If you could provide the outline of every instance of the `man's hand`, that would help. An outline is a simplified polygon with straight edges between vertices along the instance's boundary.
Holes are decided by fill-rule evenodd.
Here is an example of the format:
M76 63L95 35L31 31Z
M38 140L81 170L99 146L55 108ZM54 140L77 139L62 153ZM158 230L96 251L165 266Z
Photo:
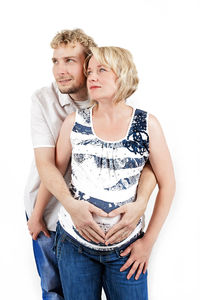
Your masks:
M81 200L81 201L77 200L73 201L73 206L71 206L70 211L71 212L69 212L75 226L78 231L86 240L95 242L96 243L105 243L105 234L102 229L98 226L96 222L94 221L93 216L94 213L98 215L104 217L108 217L107 213L88 202L86 201Z
M121 272L126 270L127 268L131 266L131 268L127 276L127 279L130 279L137 269L137 272L135 278L137 280L138 280L140 275L142 272L145 274L148 266L148 263L151 252L153 245L152 241L150 240L144 235L144 237L140 239L139 239L133 243L123 251L120 255L123 257L129 254L130 256L126 262L121 268L120 270Z
M45 223L43 219L38 218L33 212L30 218L27 223L30 234L32 236L33 240L36 240L40 232L43 232L46 237L50 237L50 235L48 231Z
M136 202L129 203L122 206L114 210L108 214L108 217L114 217L120 214L121 214L121 218L120 221L109 230L106 235L106 245L120 242L129 236L133 231L137 225L140 218L143 214L145 210L143 203L139 201L134 201Z

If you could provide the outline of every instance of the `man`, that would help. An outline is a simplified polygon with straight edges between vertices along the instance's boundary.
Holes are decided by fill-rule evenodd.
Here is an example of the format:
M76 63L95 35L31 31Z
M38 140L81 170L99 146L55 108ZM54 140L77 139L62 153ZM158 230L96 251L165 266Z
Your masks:
M84 61L89 52L89 48L96 45L93 40L80 29L74 30L65 30L57 34L51 42L51 46L54 50L53 57L53 72L56 82L49 87L43 88L33 95L31 115L32 137L36 163L39 173L38 173L34 161L26 189L25 197L26 211L29 219L28 226L33 239L33 246L36 263L41 280L43 299L63 299L62 291L56 259L55 255L52 249L55 237L55 233L58 213L60 206L60 202L65 208L66 204L67 194L66 183L69 183L70 175L70 167L66 172L64 180L62 175L55 165L55 146L61 125L67 115L79 108L87 108L89 104L86 87L86 81L83 68ZM124 214L123 220L118 227L112 228L111 242L120 239L119 234L125 238L133 229L144 212L150 195L155 186L155 177L150 167L148 165L144 170L142 174L137 194L137 201L131 205L123 207L123 210L116 212ZM87 203L82 206L81 211L78 205L71 208L71 213L77 225L79 232L84 233L84 236L95 240L102 241L102 233L99 227L92 217L93 213L100 214L102 213L99 209ZM49 190L57 197L52 197L45 186L48 186Z

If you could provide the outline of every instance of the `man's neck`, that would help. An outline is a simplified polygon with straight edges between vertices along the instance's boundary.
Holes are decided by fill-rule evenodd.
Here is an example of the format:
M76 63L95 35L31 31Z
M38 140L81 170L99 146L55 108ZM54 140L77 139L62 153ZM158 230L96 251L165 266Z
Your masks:
M83 90L78 93L69 94L70 98L74 101L84 101L88 100L88 97L87 90L85 89Z

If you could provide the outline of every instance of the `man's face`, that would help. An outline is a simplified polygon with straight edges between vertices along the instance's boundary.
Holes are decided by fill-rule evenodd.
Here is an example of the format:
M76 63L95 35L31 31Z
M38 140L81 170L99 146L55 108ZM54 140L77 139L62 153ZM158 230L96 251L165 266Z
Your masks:
M74 44L62 45L54 50L52 59L53 63L53 73L59 89L61 93L72 94L72 99L78 98L79 93L81 95L85 91L86 85L86 80L85 76L83 72L83 66L85 58L84 50L83 46L78 43Z

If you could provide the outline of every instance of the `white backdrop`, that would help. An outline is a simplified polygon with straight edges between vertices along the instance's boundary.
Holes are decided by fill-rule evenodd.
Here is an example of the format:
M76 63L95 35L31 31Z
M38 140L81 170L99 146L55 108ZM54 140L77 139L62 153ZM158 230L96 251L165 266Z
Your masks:
M9 0L0 6L1 72L1 104L0 117L1 139L1 153L0 157L1 177L0 223L1 241L0 253L1 261L1 299L37 300L41 299L39 279L37 275L32 253L31 239L26 228L23 200L23 191L33 155L29 131L30 115L30 97L34 90L50 83L53 78L51 71L51 50L49 44L56 32L62 29L82 28L86 33L94 37L99 46L107 45L121 46L130 50L133 54L140 78L139 88L135 95L135 105L156 115L163 127L173 159L177 182L177 192L168 218L154 247L149 266L149 300L199 299L199 257L200 249L198 220L200 205L199 189L200 133L198 103L200 99L199 84L200 76L200 47L199 43L200 13L199 1L159 0L123 0L75 1L49 0L37 1ZM153 196L146 211L148 220L154 201Z

